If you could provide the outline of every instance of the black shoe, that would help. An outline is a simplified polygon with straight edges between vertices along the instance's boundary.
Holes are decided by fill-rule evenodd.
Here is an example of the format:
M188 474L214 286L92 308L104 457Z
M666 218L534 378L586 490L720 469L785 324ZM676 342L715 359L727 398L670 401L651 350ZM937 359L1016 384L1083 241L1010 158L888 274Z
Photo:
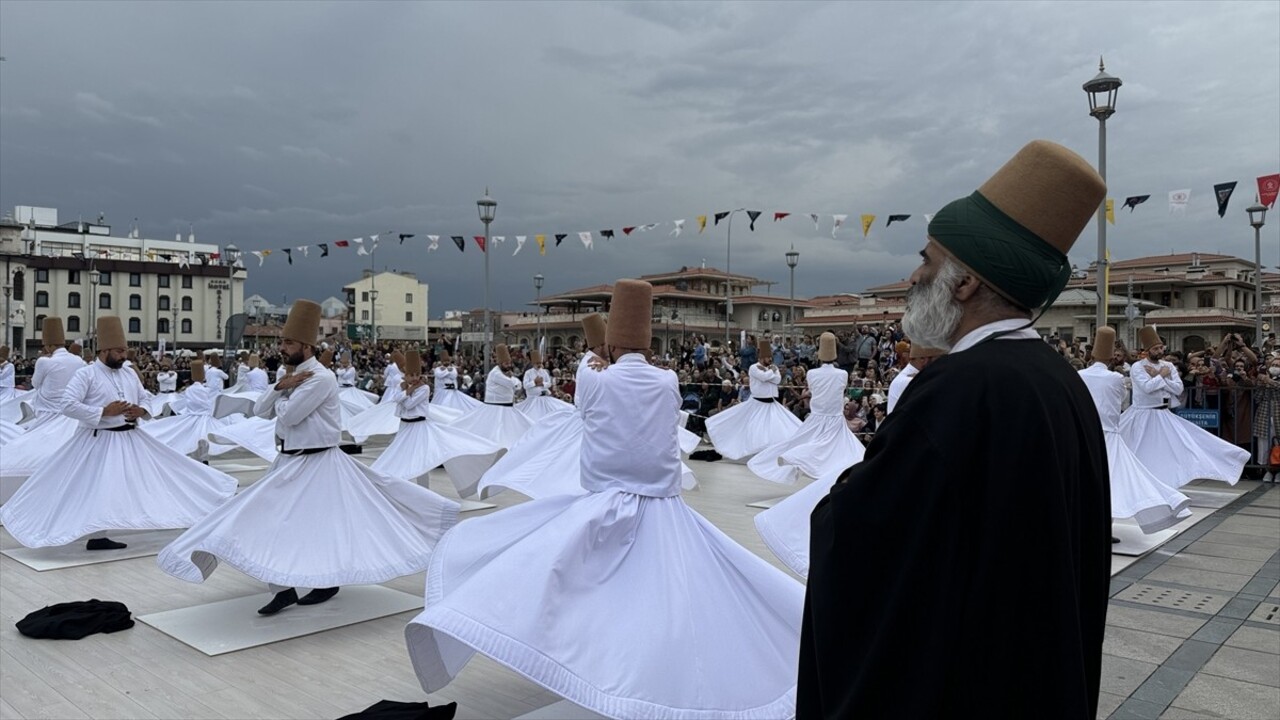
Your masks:
M127 548L127 544L119 542L113 541L107 538L97 538L93 539L89 539L86 544L86 550L110 550Z
M258 613L262 615L272 615L277 613L283 609L298 602L298 596L295 588L289 588L285 590L278 592L270 603L258 610Z
M338 593L339 587L314 589L297 601L298 605L312 605L322 603L330 599Z
M1112 544L1117 544L1121 542L1122 541L1118 538L1112 535L1111 540Z

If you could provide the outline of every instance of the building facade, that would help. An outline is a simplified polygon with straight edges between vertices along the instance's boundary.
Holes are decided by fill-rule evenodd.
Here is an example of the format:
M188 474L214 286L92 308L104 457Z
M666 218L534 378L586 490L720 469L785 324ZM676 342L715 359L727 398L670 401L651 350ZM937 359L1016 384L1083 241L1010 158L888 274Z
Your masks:
M13 218L0 223L0 261L4 274L4 335L9 345L29 355L41 346L40 327L45 316L62 316L68 338L84 339L92 348L97 315L119 315L130 343L190 347L221 347L227 343L228 319L243 311L243 288L248 272L235 264L233 245L224 250L216 244L196 243L193 236L171 241L142 238L136 228L125 237L114 236L104 221L59 223L56 208L18 207Z
M407 272L389 272L375 273L365 270L361 279L344 286L347 310L347 337L354 341L377 340L426 342L427 338L429 300L427 283L419 282L415 274Z

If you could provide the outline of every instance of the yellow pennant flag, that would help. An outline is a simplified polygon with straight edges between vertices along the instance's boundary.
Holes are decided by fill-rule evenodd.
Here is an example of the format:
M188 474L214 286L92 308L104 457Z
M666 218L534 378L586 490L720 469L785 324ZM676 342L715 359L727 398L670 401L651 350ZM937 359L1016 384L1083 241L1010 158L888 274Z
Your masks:
M156 255L155 251L148 250L145 255L149 258L147 259L154 261L156 257Z
M534 236L539 248L540 255L545 255L545 241L546 237L545 234L539 234Z
M875 220L876 216L872 214L862 214L861 219L865 239L867 237L870 229Z
M699 233L702 233L705 228L707 217L706 215L700 215L696 218L699 225Z
M1114 203L1114 199L1110 198L1107 198L1105 204L1105 215L1108 222L1113 225L1115 224Z

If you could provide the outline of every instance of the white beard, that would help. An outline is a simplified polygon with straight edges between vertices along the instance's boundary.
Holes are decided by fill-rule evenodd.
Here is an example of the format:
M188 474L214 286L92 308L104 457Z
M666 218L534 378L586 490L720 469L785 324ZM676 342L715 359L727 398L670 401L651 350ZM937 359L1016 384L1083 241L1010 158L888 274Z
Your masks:
M963 307L952 297L955 289L964 276L964 271L955 263L947 259L941 265L931 280L915 284L907 293L907 307L902 320L903 331L912 343L929 348L949 350L951 346L950 338L958 327L963 314Z

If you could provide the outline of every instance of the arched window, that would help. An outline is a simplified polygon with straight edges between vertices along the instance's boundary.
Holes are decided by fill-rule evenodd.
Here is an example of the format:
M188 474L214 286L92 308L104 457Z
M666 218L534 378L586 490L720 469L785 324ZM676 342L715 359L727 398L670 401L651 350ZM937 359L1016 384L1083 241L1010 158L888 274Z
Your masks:
M181 300L181 311L192 311L192 300L190 296L184 296Z
M128 332L136 334L141 332L141 322L139 318L133 317L128 320Z
M168 334L170 331L170 323L169 319L165 318L160 318L158 321L158 333L163 334Z
M37 291L35 298L35 303L36 307L41 307L45 308L49 307L49 295L47 291L40 290L42 291Z
M129 310L140 310L142 305L142 300L140 294L131 294L129 297Z
M181 332L184 334L190 334L192 331L192 323L190 319L183 319L181 322Z
M79 316L71 315L66 318L66 331L71 332L76 332L80 331L80 320Z
M68 295L67 304L69 308L81 308L81 296L79 292L70 292Z
M16 271L12 277L13 299L16 301L23 301L24 297L25 277L24 272L20 271Z
M1200 352L1204 350L1206 346L1205 340L1202 336L1196 335L1187 335L1182 342L1182 348L1184 353Z

